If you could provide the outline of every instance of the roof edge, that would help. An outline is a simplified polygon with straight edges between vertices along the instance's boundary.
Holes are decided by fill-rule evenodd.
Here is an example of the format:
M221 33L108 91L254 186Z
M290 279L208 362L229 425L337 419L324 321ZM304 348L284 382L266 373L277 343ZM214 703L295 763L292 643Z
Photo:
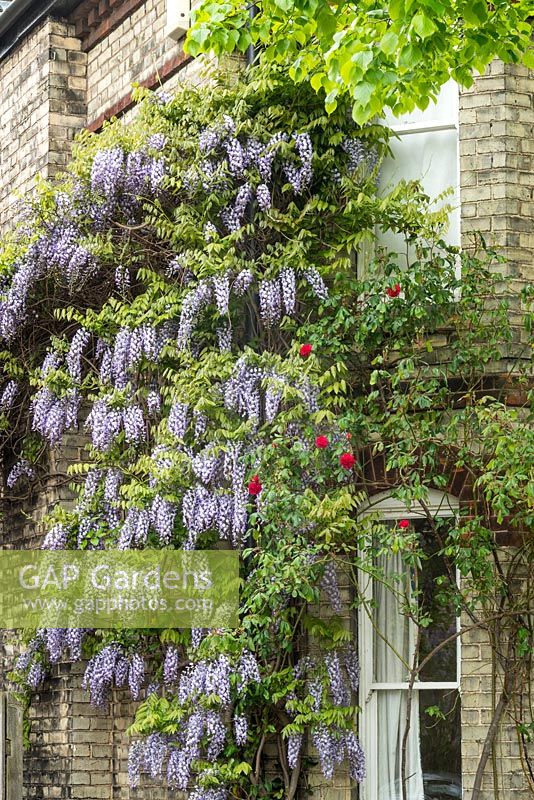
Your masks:
M43 3L35 0L12 0L11 4L0 15L0 60L6 57L24 38L30 32L32 28L48 16L55 14L60 15L68 13L79 4L81 0L47 0Z

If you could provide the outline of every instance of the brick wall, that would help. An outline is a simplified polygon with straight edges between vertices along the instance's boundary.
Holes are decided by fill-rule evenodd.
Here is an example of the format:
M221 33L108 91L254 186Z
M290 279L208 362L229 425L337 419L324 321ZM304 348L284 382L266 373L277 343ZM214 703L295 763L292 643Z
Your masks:
M177 43L165 36L166 6L165 0L148 0L128 16L104 39L93 46L88 52L88 84L87 88L88 120L89 124L101 119L110 108L117 107L117 111L123 110L116 105L129 96L132 83L146 81L158 84L158 74L162 81L175 73L185 61L181 42ZM177 81L183 80L181 75Z

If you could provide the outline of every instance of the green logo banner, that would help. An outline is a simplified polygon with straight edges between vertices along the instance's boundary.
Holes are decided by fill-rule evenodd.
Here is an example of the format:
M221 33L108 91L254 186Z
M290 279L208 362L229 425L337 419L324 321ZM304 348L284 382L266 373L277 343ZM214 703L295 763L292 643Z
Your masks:
M237 627L239 596L239 554L234 551L175 551L171 550L115 551L28 551L0 550L0 623L4 629L27 627L98 628Z

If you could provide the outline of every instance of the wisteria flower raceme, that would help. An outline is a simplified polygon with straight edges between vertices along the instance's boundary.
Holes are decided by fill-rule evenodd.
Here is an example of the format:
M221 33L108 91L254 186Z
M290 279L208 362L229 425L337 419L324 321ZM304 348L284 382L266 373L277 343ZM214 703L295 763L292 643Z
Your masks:
M15 486L22 477L25 477L30 480L34 478L35 474L35 470L27 460L23 458L18 461L9 472L6 482L7 487L11 489Z

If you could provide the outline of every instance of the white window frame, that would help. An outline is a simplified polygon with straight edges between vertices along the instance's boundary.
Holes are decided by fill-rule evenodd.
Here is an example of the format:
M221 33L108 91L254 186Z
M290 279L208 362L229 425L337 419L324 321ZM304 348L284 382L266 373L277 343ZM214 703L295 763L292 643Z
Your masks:
M374 662L374 629L369 613L370 603L373 598L373 588L372 579L360 572L360 592L365 601L360 610L358 620L358 647L360 666L359 704L361 709L360 720L360 738L369 766L366 777L360 788L360 800L378 800L378 774L371 766L377 763L377 755L380 744L380 734L377 728L378 704L378 692L385 690L409 690L409 682L391 683L373 681ZM419 520L427 518L424 510L416 505L408 507L388 492L383 492L374 496L361 512L360 516L378 512L386 522L401 519L410 519ZM424 505L437 518L453 518L459 515L459 501L453 495L430 489ZM461 666L461 636L456 639L456 680L451 682L443 681L417 681L413 690L457 690L460 694ZM457 617L457 630L460 630L460 618ZM457 569L456 578L459 584L460 576Z

